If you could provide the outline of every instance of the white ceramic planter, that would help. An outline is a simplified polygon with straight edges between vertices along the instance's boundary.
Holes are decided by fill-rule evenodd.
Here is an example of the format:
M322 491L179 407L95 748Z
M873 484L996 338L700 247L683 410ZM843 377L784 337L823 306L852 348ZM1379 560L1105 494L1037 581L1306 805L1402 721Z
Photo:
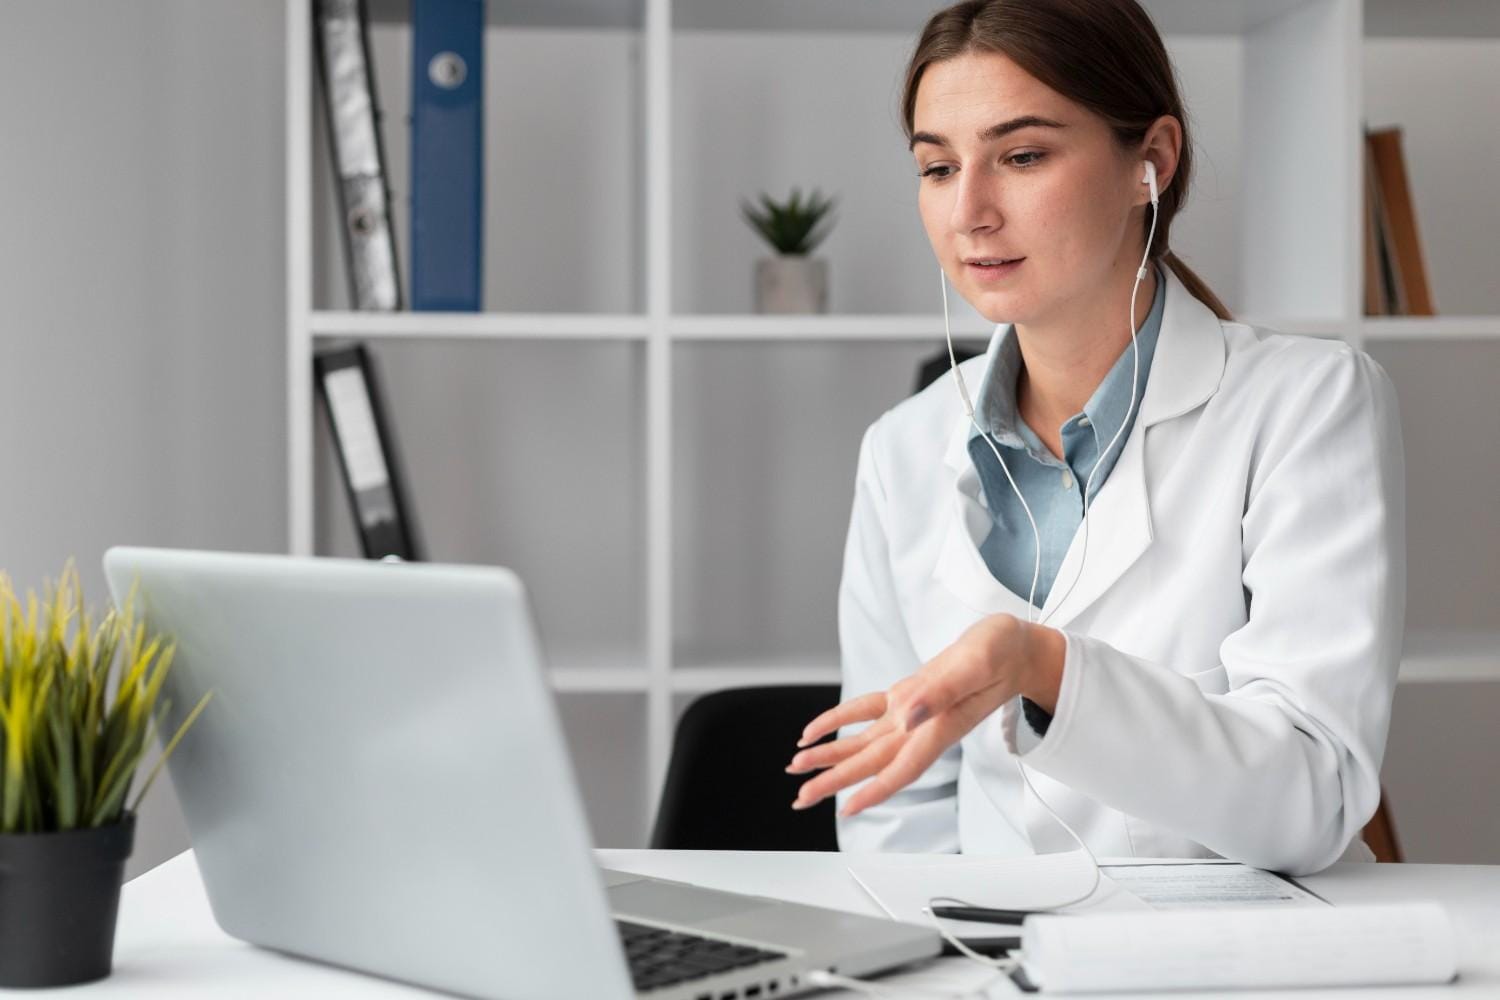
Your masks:
M828 308L828 268L826 259L801 256L777 256L759 258L756 263L754 299L756 313L767 314L826 313Z

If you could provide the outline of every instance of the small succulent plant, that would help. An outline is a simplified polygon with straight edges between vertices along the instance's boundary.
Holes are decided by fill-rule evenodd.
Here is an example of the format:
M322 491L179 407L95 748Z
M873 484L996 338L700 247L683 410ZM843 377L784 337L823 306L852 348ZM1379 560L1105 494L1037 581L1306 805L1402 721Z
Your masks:
M834 204L833 200L825 198L815 188L804 203L799 189L793 188L790 197L784 202L778 203L762 192L759 208L742 199L741 204L744 217L779 254L786 256L800 256L809 254L827 236L832 224L831 218L822 226Z

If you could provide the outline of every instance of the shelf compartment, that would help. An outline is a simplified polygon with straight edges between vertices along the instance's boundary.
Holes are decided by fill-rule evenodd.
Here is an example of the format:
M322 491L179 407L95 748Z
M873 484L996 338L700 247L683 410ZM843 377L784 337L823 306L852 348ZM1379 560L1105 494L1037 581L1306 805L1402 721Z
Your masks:
M869 424L913 392L920 363L942 353L941 339L926 344L798 342L767 344L712 342L676 345L673 350L672 606L674 663L685 664L796 659L808 651L837 649L837 595L860 441ZM956 395L951 401L955 420L962 414Z
M494 17L485 34L484 192L482 301L485 309L498 312L627 314L644 311L644 193L642 32L631 29L551 29L496 26ZM410 169L411 31L404 3L387 5L400 20L374 19L370 29L371 62L375 68L402 301L410 302ZM313 308L340 310L349 306L339 201L336 196L321 94L313 85L309 120L312 194L310 212ZM527 98L545 92L547 101Z
M1500 255L1500 207L1492 186L1500 163L1500 137L1493 128L1475 128L1475 122L1493 122L1500 85L1500 45L1494 25L1500 21L1500 4L1485 0L1492 30L1458 38L1364 38L1362 49L1361 119L1370 129L1400 127L1402 153L1433 305L1440 317L1493 316L1500 313L1500 283L1495 282L1495 258ZM1402 4L1410 21L1431 19L1437 23L1475 5L1456 1L1452 3ZM1462 322L1453 327L1434 327L1448 337L1465 328ZM1485 335L1500 335L1500 327L1492 327Z
M640 671L646 663L644 625L645 522L643 344L503 341L382 342L370 345L418 536L430 561L505 566L516 572L527 588L547 660L555 666L587 668L572 678L596 686L602 670ZM315 449L315 553L357 557L359 548L321 404L313 410Z

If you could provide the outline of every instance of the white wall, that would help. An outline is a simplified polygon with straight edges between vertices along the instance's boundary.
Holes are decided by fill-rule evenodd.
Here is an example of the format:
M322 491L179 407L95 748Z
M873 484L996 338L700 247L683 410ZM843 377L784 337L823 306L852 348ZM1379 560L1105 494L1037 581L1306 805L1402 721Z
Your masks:
M56 576L70 555L78 560L87 594L100 606L107 596L99 561L108 545L130 543L263 550L284 549L282 16L280 4L234 0L6 0L0 15L0 326L0 564L22 588ZM144 808L130 873L149 867L187 845L168 779L162 779Z

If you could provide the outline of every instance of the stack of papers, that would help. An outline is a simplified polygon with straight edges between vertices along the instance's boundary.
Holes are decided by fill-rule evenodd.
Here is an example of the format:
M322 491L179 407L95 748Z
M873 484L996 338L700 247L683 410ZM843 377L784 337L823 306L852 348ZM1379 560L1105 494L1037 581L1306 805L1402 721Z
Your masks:
M1437 903L1407 903L1380 906L1220 909L1213 912L1167 912L1028 917L1022 932L1022 965L1028 979L1044 992L1150 991L1446 983L1456 977L1456 951L1452 929L1444 910Z
M1295 883L1270 872L1227 861L1105 859L1096 883L1092 860L1081 852L1012 858L899 855L862 857L847 870L891 918L916 923L932 923L925 910L939 896L986 908L1050 912L1027 916L1020 934L1024 977L1046 992L1145 991L1430 983L1446 983L1456 977L1456 949L1451 925L1441 905L1430 903L1335 908ZM944 922L953 933L973 934L983 924Z

